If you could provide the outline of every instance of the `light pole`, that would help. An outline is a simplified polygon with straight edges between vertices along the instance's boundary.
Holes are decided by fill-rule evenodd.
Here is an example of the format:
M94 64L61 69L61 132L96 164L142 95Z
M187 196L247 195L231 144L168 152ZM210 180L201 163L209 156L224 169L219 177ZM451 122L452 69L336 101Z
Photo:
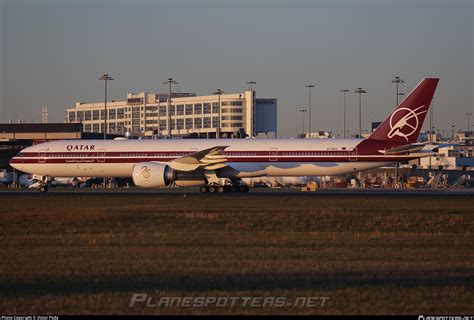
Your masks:
M452 130L452 142L454 142L454 136L455 128L454 130L455 126L453 125L451 126Z
M399 104L399 85L400 83L404 83L404 79L403 81L400 77L396 76L391 82L396 84L396 106L400 105Z
M257 83L254 81L247 81L246 84L249 84L252 97L252 136L255 136L255 124L256 126L255 119L256 118L255 111L255 98L253 89L253 85Z
M350 91L347 89L342 89L339 91L343 93L343 135L345 139L346 137L346 93Z
M170 139L172 138L171 131L171 116L170 112L171 108L172 90L172 84L177 84L179 83L172 78L168 78L167 81L163 82L163 84L167 84L169 85L168 102L167 114L168 116L167 126L168 132L168 138Z
M316 87L312 84L305 85L306 89L307 87L309 91L309 108L308 106L309 114L309 137L311 138L312 125L311 108L311 88L312 88Z
M431 102L430 113L430 129L429 134L430 132L429 139L430 144L434 143L433 142L432 132L432 128L434 128L433 123L433 117L434 101L434 97L433 97ZM430 169L431 167L431 162L430 164ZM430 159L431 161L431 156Z
M399 98L399 102L400 101L402 100L402 96L406 95L402 92L400 92L397 94Z
M362 137L361 133L362 133L361 116L361 95L365 93L367 93L368 92L362 89L363 88L358 88L353 92L359 94L359 137L360 139Z
M302 115L302 124L303 134L305 133L304 118L304 113L308 111L307 109L300 109L299 111Z
M105 141L106 140L107 128L107 120L108 116L107 111L107 82L110 80L115 80L107 74L103 74L103 76L98 79L100 80L104 80L104 87L105 91L104 98L104 131L103 129L104 135L103 137Z
M254 81L248 81L245 83L250 85L250 90L253 94L253 85L257 83Z
M467 130L469 133L470 129L470 116L472 116L472 113L466 113L467 119Z
M221 134L221 96L224 92L223 90L219 89L218 89L213 93L218 95L218 124L216 132L216 139L219 139Z

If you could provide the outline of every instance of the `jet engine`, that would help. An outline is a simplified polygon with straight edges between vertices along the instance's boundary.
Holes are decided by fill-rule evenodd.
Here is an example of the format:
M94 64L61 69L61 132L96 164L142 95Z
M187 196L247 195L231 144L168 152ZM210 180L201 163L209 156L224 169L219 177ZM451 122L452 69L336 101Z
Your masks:
M136 186L144 188L148 188L163 187L168 185L172 182L176 180L176 172L170 167L167 164L158 162L142 162L134 165L132 175L133 181Z

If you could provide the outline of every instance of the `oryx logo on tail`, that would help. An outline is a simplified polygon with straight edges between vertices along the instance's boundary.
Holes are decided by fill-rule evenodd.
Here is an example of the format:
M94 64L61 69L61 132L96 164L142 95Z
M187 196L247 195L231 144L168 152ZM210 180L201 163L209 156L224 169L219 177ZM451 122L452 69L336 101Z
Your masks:
M399 108L393 112L390 118L389 125L390 123L390 130L387 135L389 139L393 138L394 136L398 136L403 138L409 141L408 137L412 135L416 132L419 125L419 120L418 116L422 114L427 112L427 110L422 110L426 106L423 105L413 110L406 108ZM395 115L401 113L405 113L398 121L393 119ZM418 111L421 109L422 111Z
M392 147L395 144L403 144L416 143L420 131L431 104L432 98L436 89L439 79L435 78L424 78L418 85L397 107L374 131L369 137L370 140L389 141Z

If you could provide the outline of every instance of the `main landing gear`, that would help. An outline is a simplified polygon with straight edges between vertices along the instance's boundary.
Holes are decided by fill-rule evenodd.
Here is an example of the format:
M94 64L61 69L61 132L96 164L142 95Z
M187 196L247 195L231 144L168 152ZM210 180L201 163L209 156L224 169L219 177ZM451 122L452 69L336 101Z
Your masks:
M239 192L241 193L245 193L249 192L249 188L247 185L240 183L240 179L234 178L230 178L225 184L221 184L221 182L215 171L209 170L205 171L206 181L206 185L200 186L200 193L222 193L231 192L235 193Z
M212 185L207 185L201 186L199 190L200 190L201 193L225 193L229 192L238 193L245 193L249 192L249 188L248 186L243 184L237 185L238 184L226 185L214 185L210 184Z

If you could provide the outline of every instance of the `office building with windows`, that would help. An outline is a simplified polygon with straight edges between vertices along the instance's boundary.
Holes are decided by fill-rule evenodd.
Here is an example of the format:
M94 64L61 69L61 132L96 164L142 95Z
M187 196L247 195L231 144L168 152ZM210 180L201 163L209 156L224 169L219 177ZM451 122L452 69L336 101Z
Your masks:
M277 99L261 99L255 97L255 92L249 90L240 93L200 96L189 93L176 93L172 95L170 109L168 102L168 95L142 92L137 94L129 93L126 100L107 102L107 132L113 134L128 134L143 136L159 135L168 136L170 129L172 137L181 137L192 136L202 138L215 138L220 124L220 138L235 138L249 136L256 136L261 133L276 136L277 126ZM82 123L84 132L103 132L105 112L104 102L92 103L85 103L77 102L74 108L67 109L66 121L70 123Z

